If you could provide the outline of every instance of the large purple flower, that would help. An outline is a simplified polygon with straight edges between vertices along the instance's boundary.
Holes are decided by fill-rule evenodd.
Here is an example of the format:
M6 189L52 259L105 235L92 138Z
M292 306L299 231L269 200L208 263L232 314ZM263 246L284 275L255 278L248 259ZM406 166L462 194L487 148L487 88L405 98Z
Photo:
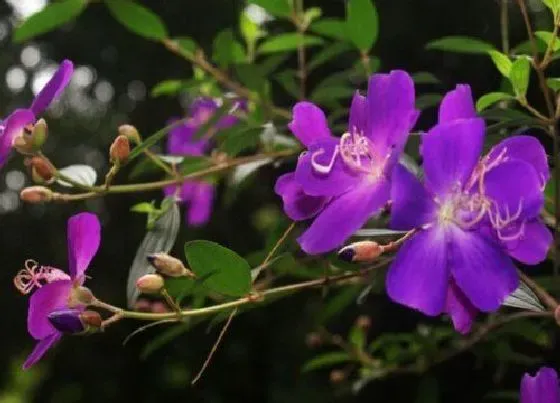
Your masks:
M558 375L554 369L542 367L533 378L528 373L522 378L520 392L520 403L560 403L560 391L558 381Z
M200 98L191 105L188 121L171 131L168 139L167 152L172 155L185 156L203 156L211 146L209 138L213 131L230 127L238 123L238 118L232 114L221 117L215 126L211 128L210 132L198 139L193 138L197 130L209 120L219 107L217 102L209 98ZM186 181L180 186L168 186L163 190L167 196L176 194L182 202L188 205L186 216L187 223L192 226L200 226L208 222L211 214L215 190L213 184L203 181ZM245 103L239 100L233 108L245 109Z
M50 80L37 95L29 108L21 109L17 109L6 118L3 123L4 128L0 132L0 167L5 164L11 151L14 139L23 133L24 128L29 125L34 124L38 118L60 94L69 83L73 72L73 66L72 62L68 60L64 60L60 65L58 69Z
M38 341L37 345L24 363L24 369L31 367L62 337L62 333L54 327L49 319L49 315L57 311L75 310L79 312L85 309L85 305L81 302L77 294L85 280L85 273L100 244L100 224L96 215L89 213L80 213L70 218L68 222L68 234L69 276L57 269L55 278L43 278L48 282L34 292L30 299L27 320L28 331L34 339ZM48 268L51 273L52 268Z
M439 123L422 138L425 180L423 184L402 166L396 167L393 177L391 227L403 230L416 229L416 234L401 247L389 271L387 279L388 294L393 300L431 315L449 312L458 331L467 332L477 311L489 312L498 309L503 301L518 285L518 275L509 255L525 255L516 248L526 249L520 243L546 243L541 240L529 239L525 231L539 225L538 216L544 202L543 183L548 177L548 168L536 155L534 144L524 152L522 147L514 150L513 144L533 142L527 137L513 137L495 147L489 155L480 160L485 130L484 120L476 117L469 86L463 85L448 93L441 104ZM523 261L529 263L534 254Z
M286 213L294 220L303 220L316 217L310 227L298 240L303 250L310 254L324 253L338 247L386 204L390 195L390 176L406 141L408 135L418 116L415 106L414 84L409 75L402 71L393 71L388 74L377 74L370 77L367 98L355 93L350 110L348 131L339 138L332 136L323 112L310 102L299 102L293 109L293 120L289 126L296 137L307 147L307 151L300 156L295 173L285 175L279 178L275 191L282 196Z

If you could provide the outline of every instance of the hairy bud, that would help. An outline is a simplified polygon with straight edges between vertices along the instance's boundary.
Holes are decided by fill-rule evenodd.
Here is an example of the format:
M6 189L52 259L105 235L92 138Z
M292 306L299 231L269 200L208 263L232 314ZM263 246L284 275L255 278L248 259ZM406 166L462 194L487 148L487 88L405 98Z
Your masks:
M381 245L374 241L362 241L353 243L341 249L338 253L338 257L343 260L349 262L371 262L375 260L383 253L384 249Z
M164 281L163 277L157 274L149 274L141 277L137 280L136 285L137 287L142 293L151 294L159 293L163 288L164 286Z
M111 162L116 163L116 162L121 163L125 162L127 160L130 153L130 145L128 137L123 135L119 135L114 141L110 147L109 152Z
M37 183L52 183L54 176L55 172L55 168L46 160L44 158L36 156L26 160L26 165L30 167L32 179Z
M158 272L164 275L172 277L180 277L185 276L194 277L194 273L193 273L185 267L181 260L168 255L165 253L156 253L151 255L147 256L147 259L152 266L155 267Z
M138 131L135 127L131 125L125 124L126 125L121 125L118 129L119 136L125 136L129 140L134 143L137 144L141 142L141 139Z
M53 192L49 189L43 186L32 186L23 189L20 194L20 197L22 201L30 203L37 203L48 202L53 199Z

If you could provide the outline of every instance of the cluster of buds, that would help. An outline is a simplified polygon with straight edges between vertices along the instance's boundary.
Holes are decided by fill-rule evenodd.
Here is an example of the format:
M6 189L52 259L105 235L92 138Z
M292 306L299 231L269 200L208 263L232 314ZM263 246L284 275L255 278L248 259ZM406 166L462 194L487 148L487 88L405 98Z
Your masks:
M48 127L44 119L39 119L34 125L26 128L21 135L18 136L13 139L12 147L22 154L26 155L33 154L40 150L44 143L45 143L48 136Z
M48 315L48 319L52 326L61 333L78 335L95 333L101 329L103 320L101 316L98 312L89 310L83 311L75 309L60 309L52 312Z
M154 267L159 274L148 274L139 278L136 283L137 288L143 293L150 294L155 294L159 293L163 290L165 283L164 276L171 277L189 277L194 278L195 276L193 272L186 268L182 261L165 253L155 253L148 256L147 257L148 262Z

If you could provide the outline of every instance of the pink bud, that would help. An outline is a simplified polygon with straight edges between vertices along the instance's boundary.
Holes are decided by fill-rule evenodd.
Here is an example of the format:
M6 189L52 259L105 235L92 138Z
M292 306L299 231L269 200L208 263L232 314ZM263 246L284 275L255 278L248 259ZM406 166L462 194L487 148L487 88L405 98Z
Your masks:
M130 153L130 145L128 137L123 135L119 135L114 141L110 147L109 153L111 162L117 162L122 163L127 160Z
M24 201L30 203L37 203L48 202L53 199L53 192L49 189L45 187L41 186L34 186L28 187L23 189L20 194L20 198Z
M137 287L142 293L151 294L159 293L163 288L164 286L164 281L163 277L157 274L149 274L141 277L137 280L136 285Z
M353 243L341 249L338 253L339 258L346 261L351 262L371 262L375 260L383 253L384 249L381 245L374 241L362 241Z

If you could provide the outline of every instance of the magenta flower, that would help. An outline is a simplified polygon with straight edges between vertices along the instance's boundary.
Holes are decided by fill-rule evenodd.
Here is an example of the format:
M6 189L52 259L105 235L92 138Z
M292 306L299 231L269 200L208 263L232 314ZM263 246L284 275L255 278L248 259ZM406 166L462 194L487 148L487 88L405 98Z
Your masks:
M73 72L73 66L72 62L68 60L64 60L59 67L51 79L37 95L29 108L25 109L17 109L6 118L3 123L4 125L3 130L0 129L0 167L5 164L11 151L14 139L22 134L25 127L36 122L37 119L60 94L69 83Z
M83 311L85 307L78 294L85 280L85 273L100 244L100 224L96 215L89 213L80 213L70 218L68 222L68 235L69 274L64 277L58 275L56 279L49 281L34 292L30 299L27 320L28 333L38 342L33 351L24 363L24 369L30 368L62 337L61 326L54 327L53 323L58 324L57 319L64 320L67 329L76 328L75 324L70 315L60 315L60 311L73 310L77 313Z
M560 392L557 373L554 369L542 367L533 378L527 372L523 377L521 382L520 397L520 403L560 403Z
M170 155L187 156L201 156L208 152L211 146L209 137L213 132L207 134L198 139L193 138L197 130L209 120L219 107L215 100L208 98L201 98L192 103L189 113L190 117L186 123L172 130L168 138L167 151ZM215 190L213 184L203 181L186 181L180 186L169 186L164 189L165 196L177 194L178 198L184 203L188 205L186 216L187 223L192 226L200 226L207 223L211 214ZM238 123L238 118L231 114L222 117L211 130L228 128ZM240 100L233 108L245 109L245 103Z
M294 135L307 147L307 151L300 156L295 173L279 177L275 191L283 197L285 211L293 220L303 220L315 217L310 227L298 240L303 250L311 255L326 252L339 246L366 222L372 216L384 207L390 196L390 177L404 146L410 130L414 125L418 116L415 106L414 84L409 75L402 71L393 71L388 74L375 74L370 78L367 97L356 94L351 105L348 131L339 138L332 136L323 112L311 102L300 102L293 108L293 120L289 126Z
M477 311L489 312L497 310L507 296L517 288L519 280L510 255L528 263L546 257L543 253L546 235L540 232L548 231L537 218L544 204L543 185L549 175L546 163L542 164L541 149L527 136L512 137L496 146L489 155L479 160L483 144L485 127L484 121L476 116L469 86L462 85L447 94L440 107L439 123L422 138L422 150L425 177L423 185L401 165L396 168L393 175L391 227L403 230L416 229L416 234L401 247L388 273L387 288L389 296L397 302L419 310L428 315L438 315L444 311L450 315L457 330L464 333L469 331ZM534 232L540 234L536 239L530 238ZM526 251L538 245L537 252Z

